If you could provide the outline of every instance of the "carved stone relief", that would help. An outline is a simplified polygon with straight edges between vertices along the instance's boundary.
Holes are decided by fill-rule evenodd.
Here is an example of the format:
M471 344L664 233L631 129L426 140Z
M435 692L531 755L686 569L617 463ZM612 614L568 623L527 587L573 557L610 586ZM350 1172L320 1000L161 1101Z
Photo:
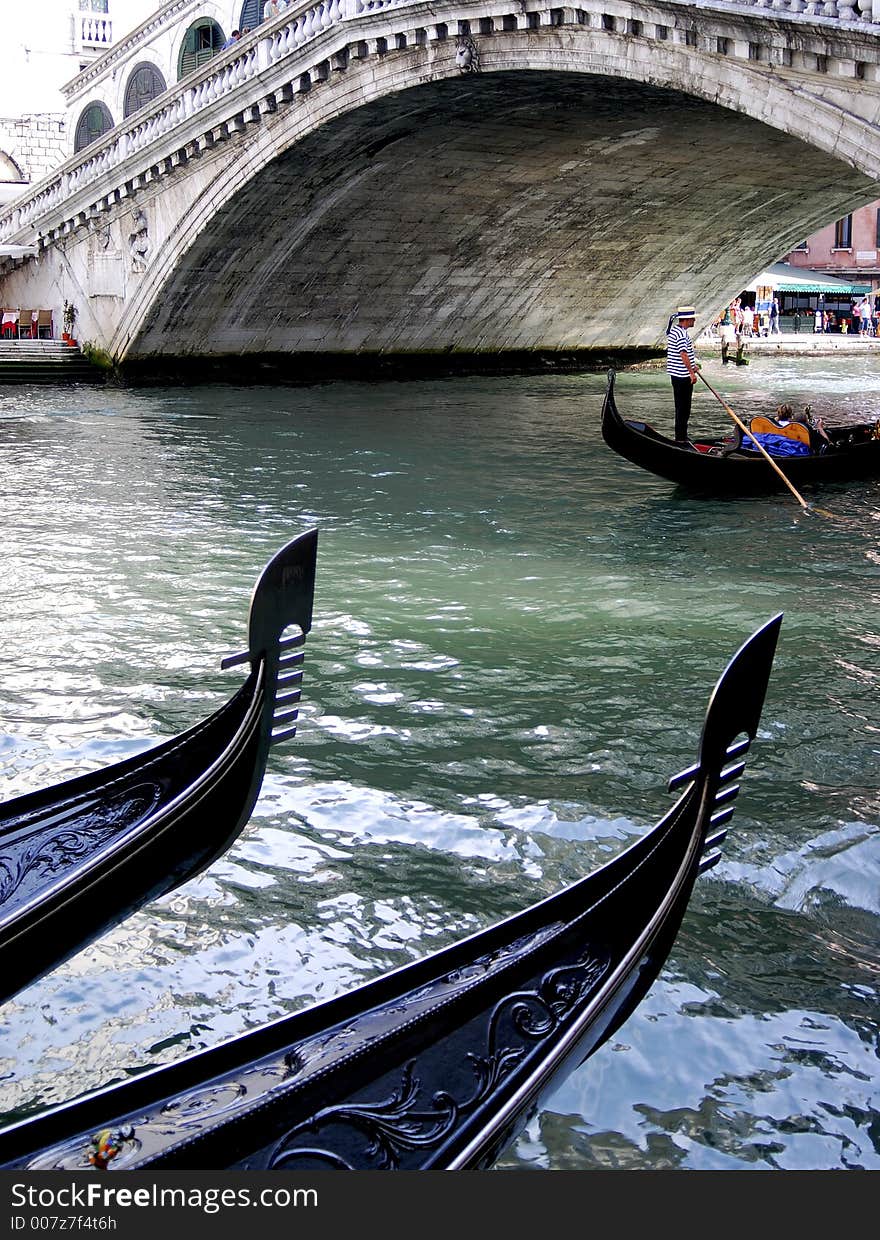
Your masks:
M146 270L147 262L151 247L148 232L148 223L147 218L143 210L139 209L133 214L134 230L129 236L129 245L131 257L131 270L136 273L141 273Z

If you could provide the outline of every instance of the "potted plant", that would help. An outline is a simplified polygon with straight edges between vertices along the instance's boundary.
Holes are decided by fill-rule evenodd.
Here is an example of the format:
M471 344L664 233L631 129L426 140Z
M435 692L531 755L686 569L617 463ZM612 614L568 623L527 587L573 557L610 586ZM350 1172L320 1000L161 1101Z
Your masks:
M73 329L78 313L77 309L74 304L65 299L63 311L63 325L62 340L66 343L73 345L76 343L72 335Z

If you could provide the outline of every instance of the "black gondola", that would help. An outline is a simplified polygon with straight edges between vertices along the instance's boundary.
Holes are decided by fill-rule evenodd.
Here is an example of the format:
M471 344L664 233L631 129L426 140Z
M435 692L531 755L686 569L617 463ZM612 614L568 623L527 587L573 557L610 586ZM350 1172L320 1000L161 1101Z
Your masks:
M221 668L250 662L250 674L239 690L209 718L180 735L133 758L0 804L0 1000L6 999L74 953L136 909L197 874L230 846L249 818L261 786L270 745L294 735L305 637L311 626L318 531L312 530L293 540L268 563L254 589L249 614L248 651L222 660Z
M646 422L621 418L615 399L615 371L609 371L602 415L602 433L605 441L612 450L642 468L697 493L708 495L751 495L785 490L785 485L766 460L756 451L741 450L727 451L732 445L721 437L695 439L696 450L678 445ZM778 464L797 489L809 484L880 476L880 439L873 424L825 427L831 444L826 451L780 458ZM670 393L669 421L672 417L672 398Z
M756 734L781 622L778 615L750 638L732 660L712 694L702 733L697 764L671 779L668 787L685 791L657 825L614 860L551 898L448 948L345 994L120 1085L110 1087L0 1131L0 1166L23 1169L132 1168L197 1169L469 1169L490 1166L555 1082L610 1038L643 997L668 956L698 874L717 861L750 743Z

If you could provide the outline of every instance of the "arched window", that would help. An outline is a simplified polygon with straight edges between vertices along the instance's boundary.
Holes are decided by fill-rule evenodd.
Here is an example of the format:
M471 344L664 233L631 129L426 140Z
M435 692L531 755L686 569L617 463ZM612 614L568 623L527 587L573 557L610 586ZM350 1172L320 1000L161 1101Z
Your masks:
M156 97L165 91L166 83L160 71L153 65L149 63L142 63L137 66L130 75L126 88L124 102L124 116L127 117L146 105Z
M238 26L239 30L244 31L247 26L252 32L262 21L263 11L265 0L243 0Z
M23 182L25 179L20 168L15 161L4 151L0 150L0 182Z
M114 122L108 109L102 102L96 102L87 106L80 116L75 132L74 151L79 152L114 127Z
M210 60L220 51L225 41L223 31L217 23L209 19L201 19L192 25L185 34L180 54L178 70L178 80Z

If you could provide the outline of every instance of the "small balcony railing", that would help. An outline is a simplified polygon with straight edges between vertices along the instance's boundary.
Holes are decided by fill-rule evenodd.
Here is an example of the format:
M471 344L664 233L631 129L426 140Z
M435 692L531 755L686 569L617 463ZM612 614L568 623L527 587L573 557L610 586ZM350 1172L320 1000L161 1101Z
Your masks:
M79 11L76 16L79 49L101 51L105 50L112 44L113 38L112 18L109 0L79 0Z

